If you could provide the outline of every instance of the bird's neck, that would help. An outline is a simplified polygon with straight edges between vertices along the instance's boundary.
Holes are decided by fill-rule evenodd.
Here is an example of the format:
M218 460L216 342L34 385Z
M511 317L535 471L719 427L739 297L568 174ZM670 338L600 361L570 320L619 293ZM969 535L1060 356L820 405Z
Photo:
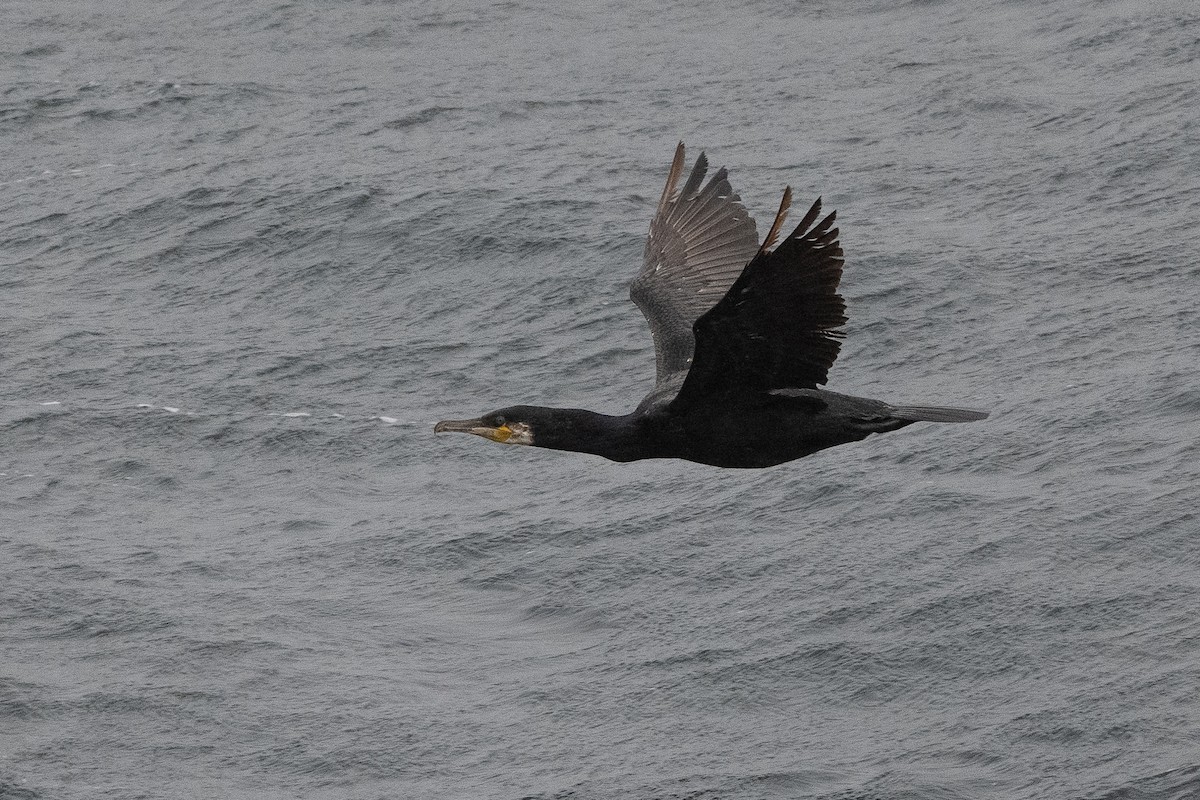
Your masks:
M634 415L612 416L581 409L547 409L549 413L546 420L535 427L533 445L546 448L594 454L616 461L629 461L645 457L644 446L635 429Z

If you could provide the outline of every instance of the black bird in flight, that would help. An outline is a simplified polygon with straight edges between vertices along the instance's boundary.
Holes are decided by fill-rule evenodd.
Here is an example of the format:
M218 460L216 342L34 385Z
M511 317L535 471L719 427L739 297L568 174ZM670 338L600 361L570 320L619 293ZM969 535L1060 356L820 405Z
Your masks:
M684 169L685 148L680 142L650 229L641 271L631 284L630 295L649 323L656 350L656 385L631 413L617 417L584 410L519 405L497 410L477 419L440 421L434 432L468 432L499 442L595 454L620 462L651 458L678 458L720 467L769 467L827 448L904 427L916 421L965 422L987 418L987 411L893 404L821 390L839 351L846 306L837 291L844 261L833 212L818 221L822 204L818 198L791 234L775 246L790 207L791 188L785 189L780 208L761 246L755 225L721 168L701 189L708 161L702 152L681 190L676 188Z

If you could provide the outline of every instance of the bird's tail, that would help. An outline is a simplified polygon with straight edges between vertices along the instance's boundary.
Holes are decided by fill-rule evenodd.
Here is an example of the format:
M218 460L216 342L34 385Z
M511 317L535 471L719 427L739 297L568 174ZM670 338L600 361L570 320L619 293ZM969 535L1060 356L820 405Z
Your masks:
M980 420L989 417L989 412L964 409L920 406L893 406L890 411L891 415L895 418L908 421L926 421L956 423Z

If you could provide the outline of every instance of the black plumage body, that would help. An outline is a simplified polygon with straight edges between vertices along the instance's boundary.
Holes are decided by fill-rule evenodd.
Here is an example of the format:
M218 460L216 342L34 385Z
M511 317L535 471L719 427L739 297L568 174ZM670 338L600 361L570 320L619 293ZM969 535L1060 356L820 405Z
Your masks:
M872 433L890 431L911 423L890 416L885 403L820 390L802 389L793 394L761 393L726 401L724 405L709 404L701 405L678 417L668 413L662 414L669 429L682 434L671 445L680 450L670 456L722 467L769 467L809 455L825 448L860 440Z
M527 420L536 432L532 444L546 448L594 454L619 462L656 458L677 458L726 468L758 468L778 465L838 445L861 440L873 433L889 432L914 423L919 410L895 409L884 402L821 390L800 389L777 393L750 395L718 405L701 405L684 414L673 414L662 406L615 417L581 409L555 409L527 406L513 407L496 412L507 420ZM980 413L940 408L942 412L958 411L967 417L957 421L980 418Z
M631 285L630 296L647 317L656 348L656 385L630 415L610 416L580 409L512 406L475 419L439 422L434 431L465 431L501 442L595 454L620 462L651 458L677 458L720 467L769 467L920 421L963 422L985 418L986 412L923 406L900 406L819 389L838 354L845 316L845 304L838 292L843 260L834 213L820 219L820 200L815 202L793 232L775 247L790 205L790 187L761 246L755 227L721 169L700 189L708 165L702 153L681 191L674 190L682 173L684 150L680 143L650 231L642 270Z

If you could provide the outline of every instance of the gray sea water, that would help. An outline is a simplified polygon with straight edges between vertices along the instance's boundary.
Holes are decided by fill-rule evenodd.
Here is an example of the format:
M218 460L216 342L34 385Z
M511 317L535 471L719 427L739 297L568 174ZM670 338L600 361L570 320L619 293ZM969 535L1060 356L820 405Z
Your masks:
M639 2L42 2L9 0L0 12L0 798L935 798L1200 798L1200 311L1200 9L1188 2ZM682 462L613 462L432 433L432 423L519 402L626 411L652 384L654 350L627 291L676 141L725 165L763 231L785 183L839 211L851 325L828 388L894 401L990 408L989 421L957 426L923 424L764 471L725 471Z

